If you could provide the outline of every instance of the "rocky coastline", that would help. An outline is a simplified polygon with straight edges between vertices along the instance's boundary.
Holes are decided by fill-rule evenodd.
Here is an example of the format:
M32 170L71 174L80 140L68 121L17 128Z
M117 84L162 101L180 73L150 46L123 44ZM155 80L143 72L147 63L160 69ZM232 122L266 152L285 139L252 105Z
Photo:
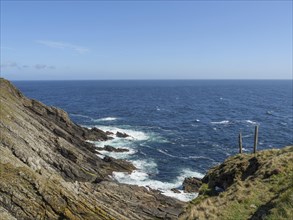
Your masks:
M9 219L152 219L156 218L165 219L177 219L185 204L177 200L163 195L156 191L137 186L132 186L118 183L110 177L113 171L124 172L131 172L136 168L127 161L106 157L102 159L98 157L95 146L85 140L98 141L103 141L111 138L106 133L96 128L86 129L72 122L67 113L60 109L47 106L38 101L26 98L15 86L5 79L0 79L0 126L1 130L0 151L0 174L1 178L0 185L0 218ZM126 137L125 133L115 135ZM113 150L110 146L107 150Z
M293 145L279 150L268 150L259 152L255 154L239 154L229 158L223 163L209 170L203 179L192 177L185 178L183 185L184 192L195 192L200 194L195 200L187 203L162 195L159 191L133 185L121 184L111 178L112 172L131 172L136 169L134 165L124 160L117 159L107 156L101 158L96 150L120 153L129 151L124 148L117 148L107 145L103 147L96 147L91 141L105 141L111 139L113 135L120 138L129 138L129 134L117 132L116 134L95 128L89 129L80 126L71 121L67 113L59 108L47 106L38 101L26 98L12 83L0 77L0 216L0 220L31 219L135 219L284 219L292 219L293 189ZM171 190L176 193L180 193L177 188Z

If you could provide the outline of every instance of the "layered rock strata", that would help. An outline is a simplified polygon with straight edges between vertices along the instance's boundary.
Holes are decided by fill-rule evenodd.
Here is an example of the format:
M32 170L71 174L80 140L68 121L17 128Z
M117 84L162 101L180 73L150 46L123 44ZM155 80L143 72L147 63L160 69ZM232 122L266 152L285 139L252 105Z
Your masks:
M132 172L135 168L132 164L126 161L111 158L107 160L98 158L95 146L85 140L98 141L103 141L109 138L106 133L96 128L86 129L72 122L66 112L58 108L47 106L38 101L26 98L21 92L8 81L0 78L0 127L1 131L0 140L0 219L152 219L156 218L167 219L176 219L181 211L184 204L176 200L160 194L160 192L150 190L143 187L125 185L115 182L111 177L112 171L127 172Z

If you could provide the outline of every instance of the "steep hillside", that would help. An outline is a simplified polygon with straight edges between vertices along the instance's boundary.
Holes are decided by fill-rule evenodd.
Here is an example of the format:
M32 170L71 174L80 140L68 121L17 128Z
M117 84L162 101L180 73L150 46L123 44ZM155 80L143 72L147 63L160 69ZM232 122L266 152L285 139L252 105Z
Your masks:
M158 192L149 190L142 187L124 185L113 181L109 176L113 171L131 172L135 167L126 161L109 158L102 160L96 154L95 147L84 140L95 140L103 141L109 138L104 132L97 129L87 129L74 124L63 110L53 107L49 107L37 101L26 98L8 81L1 78L0 83L0 182L0 219L148 219L161 218L176 219L183 207L183 203L162 195Z
M293 146L280 149L261 151L255 154L240 154L230 157L223 163L209 170L203 179L190 178L186 179L185 187L197 190L200 185L199 197L189 203L183 203L179 201L165 196L156 191L136 186L131 186L115 182L109 177L113 171L130 172L136 168L126 161L110 158L102 159L96 155L96 147L85 140L103 141L110 138L106 133L98 129L86 129L72 122L66 112L54 107L49 107L35 100L28 99L8 81L0 78L0 219L94 219L216 219L238 219L293 219Z
M256 154L240 154L229 158L222 164L210 170L202 180L203 184L200 189L200 196L193 200L190 204L186 212L181 215L179 219L217 219L221 220L262 219L280 220L281 219L293 219L293 145L282 149L278 149L261 151Z

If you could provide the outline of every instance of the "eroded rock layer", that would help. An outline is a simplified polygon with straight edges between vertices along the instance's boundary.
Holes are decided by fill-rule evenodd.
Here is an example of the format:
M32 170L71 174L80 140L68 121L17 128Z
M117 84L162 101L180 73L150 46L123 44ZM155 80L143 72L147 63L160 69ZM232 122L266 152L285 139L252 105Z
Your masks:
M0 219L152 219L156 218L167 219L176 219L180 213L184 204L176 200L162 195L156 191L149 190L143 187L124 185L113 181L109 176L113 171L128 172L134 171L135 167L126 161L114 159L103 160L97 156L95 146L85 140L100 141L109 139L106 133L98 129L86 129L72 122L67 113L60 109L47 106L38 101L27 98L7 80L0 78L0 127L1 131L0 140Z

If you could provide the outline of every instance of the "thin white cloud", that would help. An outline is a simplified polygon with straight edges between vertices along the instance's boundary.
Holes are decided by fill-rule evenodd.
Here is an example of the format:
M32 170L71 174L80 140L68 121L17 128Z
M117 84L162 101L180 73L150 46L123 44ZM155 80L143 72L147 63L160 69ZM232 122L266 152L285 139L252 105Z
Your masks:
M14 69L16 68L20 70L22 69L33 68L39 70L46 70L44 69L51 70L56 69L56 67L52 65L41 64L37 64L32 66L24 64L20 64L16 62L5 62L0 65L0 69Z
M18 63L14 62L6 62L0 65L1 70L2 69L9 68L16 68L20 69L21 67Z
M51 66L53 65L49 66L44 64L37 64L34 66L35 68L40 70L41 69L55 69L55 66Z
M63 49L69 49L74 51L80 54L84 54L90 51L89 50L89 49L85 47L80 46L71 44L69 43L62 42L50 41L38 40L37 43L50 47L54 48Z
M41 64L36 64L35 67L37 69L43 69L47 68L47 65Z

